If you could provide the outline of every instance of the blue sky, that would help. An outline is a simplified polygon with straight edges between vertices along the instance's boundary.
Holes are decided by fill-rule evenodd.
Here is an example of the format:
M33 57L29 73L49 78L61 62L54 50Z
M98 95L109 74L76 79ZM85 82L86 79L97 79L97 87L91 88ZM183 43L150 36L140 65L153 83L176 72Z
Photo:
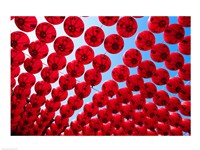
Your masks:
M120 64L123 64L122 57L125 51L131 48L136 48L134 40L135 40L136 35L140 32L144 30L148 30L147 23L147 21L149 17L144 17L142 18L136 18L136 19L138 26L137 32L132 37L128 38L123 38L124 40L124 46L123 50L119 53L118 54L114 54L106 53L106 50L104 49L104 45L102 44L98 47L94 47L93 49L95 53L95 55L105 53L107 54L105 55L109 56L112 62L110 69L106 72L102 74L102 82L98 85L93 87L99 91L101 91L101 87L104 81L111 79L112 79L111 72L114 67ZM84 32L85 32L90 26L98 26L102 28L105 34L105 37L109 35L110 34L117 33L116 29L116 25L109 27L103 25L99 22L98 17L93 16L91 17L81 17L84 23L85 27ZM73 40L74 44L74 49L72 53L68 56L66 56L67 62L69 62L75 59L75 52L77 48L81 46L86 44L84 40L84 33L80 36L81 37L75 38L70 38ZM163 43L167 45L170 49L171 53L172 52L178 51L178 47L177 44L167 44L163 39L163 33L159 33L161 34L154 34L156 38L156 43ZM67 36L63 28L63 22L62 24L53 26L56 28L57 33L57 37L63 35ZM150 55L150 51L140 51L142 55L142 60L151 60ZM96 91L92 90L90 95L86 98L84 98L84 104L88 103L88 102L92 101L92 97ZM27 34L29 36L31 41L37 40L36 36L34 31ZM75 111L74 115L70 118L70 121L74 120L79 112L82 112L83 106L82 108L76 111ZM164 64L165 63L158 63L154 62L156 66L156 68L166 68ZM174 16L170 17L170 24L175 23L177 23L177 17ZM54 52L53 45L53 43L49 43L51 44L48 44L49 48L49 53L48 55ZM137 67L133 68L129 68L130 72L130 74L134 74L137 73ZM169 74L170 72L170 77L172 77L177 76L177 71L172 71L168 70ZM15 27L13 20L11 22L11 31L13 31L20 30ZM190 56L183 55L185 60L185 64L190 62ZM190 28L184 28L185 30L185 36L190 35ZM37 17L39 23L42 22L47 21L42 17ZM91 68L93 68L91 63L87 65L85 65L85 70L87 70ZM119 87L119 88L124 87L126 86L125 82L120 82L122 83L118 83ZM167 91L164 84L164 86L157 86L157 90L159 90L163 89ZM74 95L74 91L73 89L69 91L68 92L68 97L73 95ZM60 71L60 76L66 73L66 68L64 68L64 69ZM42 80L41 76L40 78L40 73L39 73L37 74L36 75L37 81ZM59 86L58 81L56 83L52 84L52 87L55 87ZM179 97L176 95L178 94L173 94L169 92L167 93L171 96ZM47 64L47 57L42 60L44 64ZM82 81L84 81L83 75L82 77L77 78L77 80ZM147 82L151 81L151 77L150 79L144 79L146 83ZM21 73L25 71L21 65ZM68 98L66 100L62 102L62 104L66 104ZM28 57L28 50L24 51L27 55L26 57ZM34 88L33 86L32 91L32 93L35 93ZM50 93L47 97L48 98L52 97ZM152 101L152 99L146 99L146 101ZM59 110L55 113L59 115ZM133 92L134 95L138 92ZM191 82L187 82L188 85ZM187 83L184 80L185 84ZM184 116L182 115L182 117L186 117ZM44 105L43 108L45 107Z

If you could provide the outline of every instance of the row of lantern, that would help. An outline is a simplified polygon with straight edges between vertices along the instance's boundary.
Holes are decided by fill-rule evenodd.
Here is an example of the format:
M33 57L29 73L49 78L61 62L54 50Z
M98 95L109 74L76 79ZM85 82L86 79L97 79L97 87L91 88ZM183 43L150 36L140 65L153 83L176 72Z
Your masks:
M53 53L49 55L47 59L48 67L42 68L42 61L39 59L31 57L32 58L28 58L24 61L25 57L23 52L12 49L11 52L11 77L17 77L19 73L19 66L24 63L24 67L26 71L32 74L35 74L41 71L41 75L44 80L48 82L53 83L58 80L59 73L58 70L62 70L66 65L67 62L65 57L57 54L58 53ZM123 60L125 65L119 65L114 68L112 72L112 78L119 82L125 81L128 77L130 73L128 67L134 67L138 66L137 70L139 75L144 78L148 78L152 77L152 79L155 84L162 85L161 81L157 81L158 74L163 76L159 78L166 78L162 80L165 85L169 77L167 70L161 68L156 70L156 66L152 61L148 60L140 61L142 60L141 55L138 50L134 49L128 49L124 54ZM96 74L101 78L97 72L104 72L108 71L111 65L111 61L109 57L104 54L100 54L94 57L94 53L89 46L82 46L76 50L76 59L68 63L66 69L69 74L73 77L78 77L82 76L85 70L84 68L84 64L88 64L92 62L93 68L94 66L93 72L89 71L88 74ZM190 81L190 63L184 64L184 59L182 55L176 52L172 52L169 56L165 63L167 69L172 70L177 70L179 69L178 73L179 77L183 80ZM134 54L135 58L131 57L129 53ZM120 74L125 74L122 76L120 78ZM87 73L85 78L87 78ZM14 87L14 83L12 87Z
M64 104L61 108L60 107L60 100L61 101L66 99L67 95L67 91L66 94L63 94L64 90L59 87L60 88L53 89L52 94L53 99L49 101L46 101L46 104L47 112L55 113L59 108L60 110L60 113L66 117L71 117L73 114L73 110L75 110L79 109L83 105L83 101L80 99L87 97L90 93L91 90L89 85L85 82L77 83L75 87L75 91L76 95L68 99L68 104L65 106ZM125 104L129 103L132 99L132 97L136 97L138 98L135 98L139 100L139 104L138 104L133 101L135 104L134 109L136 108L141 109L142 107L141 101L142 102L140 95L139 96L132 96L132 93L130 89L126 88L124 88L118 89L118 86L116 82L112 80L109 81L105 82L102 87L103 92L97 93L93 96L93 101L94 105L98 107L102 107L105 106L108 101L108 96L112 97L112 96L116 94L117 98L117 100L121 103ZM152 83L148 82L149 83L145 83L145 88L146 88L142 94L145 97L149 98L153 97L153 100L156 105L161 106L165 106L173 111L177 111L179 109L182 114L188 116L190 116L190 102L184 102L180 106L180 102L177 98L169 103L170 101L168 94L164 91L163 90L159 91L156 92L155 88L156 88ZM42 86L45 84L50 85L49 83L42 81L41 81L38 87L37 84L35 88L40 87L37 91L36 89L37 94L43 96L49 93L51 88L47 91L46 87ZM23 95L23 97L20 95L23 89L22 87L22 90L20 86L21 84L21 81L20 84L17 88L20 89L19 92L14 91L14 95L13 97L20 101L19 99L27 98L27 95ZM34 106L37 108L38 104L31 103L29 107ZM29 105L27 103L26 107L25 112L30 114L31 113L27 111ZM91 114L96 114L89 111L90 117L92 117ZM39 112L35 110L37 109L33 109L34 112ZM68 116L65 116L67 112ZM26 85L29 86L26 84L22 84L22 85ZM70 104L71 102L71 108L70 106L69 108ZM84 108L87 106L85 104ZM12 102L14 102L13 99ZM171 105L172 102L172 107ZM24 126L19 126L22 127Z
M189 55L190 53L190 36L184 36L185 32L183 27L190 27L190 17L178 17L179 24L169 24L169 17L150 17L148 21L148 27L150 31L146 30L138 33L135 39L135 43L137 48L144 51L150 50L154 45L156 41L154 34L160 33L164 32L163 36L166 43L171 44L178 44L179 51L184 54ZM112 54L118 53L122 50L124 46L124 42L123 38L128 38L132 36L136 33L137 29L137 22L133 17L127 16L119 18L120 17L107 17L110 19L106 19L104 16L102 20L113 21L113 25L117 22L116 26L118 34L110 34L105 39L105 34L101 28L97 26L93 26L87 29L84 34L85 42L90 46L95 47L100 46L104 41L104 46L107 51ZM69 55L72 51L74 47L74 43L69 37L63 36L56 38L56 31L53 25L47 22L43 22L37 25L37 21L35 22L36 17L15 17L15 22L18 28L23 31L28 32L30 31L22 28L31 26L34 27L31 31L33 31L36 27L36 37L42 42L46 43L50 43L54 41L54 49L58 52L63 55ZM83 33L84 29L84 24L80 17L67 17L64 24L64 29L68 36L75 38L79 37ZM26 34L20 31L17 31L11 34L11 45L14 49L19 50L25 50L28 46L30 42L29 38ZM179 18L185 19L186 23L181 22ZM167 56L168 51L166 46L162 48L165 49ZM19 21L22 25L17 25ZM32 55L38 55L33 52ZM158 46L153 49L159 48ZM28 25L25 24L28 23Z
M33 74L32 76L28 73L24 73L18 78L19 82L19 86L16 87L14 91L14 94L19 98L26 98L30 93L30 89L23 90L23 88L27 87L34 84L35 80ZM140 90L140 87L138 87L144 85L142 84L141 84L143 80L142 79L139 75L133 75L129 77L127 81L127 86L131 88L133 91L137 91ZM179 78L172 78L171 81L172 85L171 86L168 82L167 87L171 87L168 89L172 88L170 92L175 93L179 92L182 89L183 83ZM145 89L143 94L146 93L146 96L144 97L148 97L151 98L155 93L156 89L155 91L156 86L149 82L150 88L148 86L144 86L148 88ZM125 69L122 67L127 67L122 65L117 68L122 68L122 70L125 70L121 75L119 70L112 72L117 72L116 78L112 77L119 82L125 81L124 80L124 75L126 75L126 71ZM98 81L97 78L98 80L99 75L95 75L99 73L93 69L90 70L88 70L88 72L93 72L95 78L93 78L87 81L92 85L92 86L97 85L93 83L100 83L101 80ZM50 86L50 84L44 83L47 84L48 90L44 91L38 90L38 93L43 94L45 94L44 95L49 93L51 89ZM79 90L78 94L79 96L84 93L85 94L87 94L84 96L83 94L83 97L88 96L90 94L90 90L87 90L90 88L85 88L88 89L83 92L80 92ZM185 88L186 96L185 100L189 100L190 97L188 89L190 89L190 86L187 86L187 88ZM45 81L50 82L50 80L47 80L47 78L43 78ZM135 86L134 81L136 81L138 82ZM173 84L174 84L177 83L177 85L174 85L176 87L173 87ZM87 75L86 73L86 77L85 79L87 80ZM29 78L29 80L27 83L27 78ZM45 84L43 83L42 83L38 85ZM25 96L26 97L21 97L21 96ZM69 84L65 84L65 86L67 85ZM48 78L50 79L52 79L53 78ZM176 81L177 79L177 82L173 82ZM91 73L89 73L90 76ZM137 79L135 78L136 76L137 78ZM98 82L96 82L97 79ZM134 85L131 85L132 83ZM115 69L116 70L117 66ZM127 78L126 76L125 79ZM72 81L71 79L70 82ZM129 84L130 82L131 84ZM182 84L180 84L181 82ZM154 90L154 94L153 93ZM74 80L75 82L75 79ZM24 80L26 81L23 81ZM133 81L130 81L131 80ZM94 82L91 82L92 81Z
M110 99L106 105L106 101L98 102L102 98L95 98L101 94L97 93L93 98L93 102L88 103L84 107L84 112L78 115L77 120L72 122L70 125L70 129L68 128L63 132L67 132L71 129L75 135L79 133L79 131L89 124L91 120L99 121L95 123L100 123L101 125L98 130L93 126L95 132L99 131L101 127L111 122L112 128L116 130L123 126L121 124L131 121L134 126L146 126L146 129L152 130L156 133L155 129L159 123L165 124L165 127L170 125L180 129L181 128L188 128L182 131L190 133L189 129L190 122L187 122L191 119L183 119L178 112L174 112L178 109L182 112L190 112L190 102L186 101L181 103L176 97L171 97L165 108L158 108L154 103L150 102L146 103L144 98L139 94L133 96L133 100L128 104L124 105L117 99ZM42 110L40 116L36 118L33 114L33 107L32 111L28 111L31 106L32 105L26 106L26 111L23 115L19 124L18 132L22 131L23 128L27 127L28 131L26 130L21 133L26 134L34 129L38 131L31 134L41 134L44 130L46 126L50 126L45 134L57 135L63 131L64 128L68 126L68 118L73 115L73 109L77 109L78 105L74 105L75 107L70 107L70 99L76 99L76 104L79 103L81 107L83 102L77 96L73 96L68 99L68 104L61 106L60 111L60 115L55 116L55 122L51 123L51 118L52 120L55 114L54 110L58 110L60 104L49 106L44 110ZM186 121L187 126L182 126L182 120ZM29 122L33 121L36 120L34 124L28 126ZM107 108L99 109L105 105ZM154 128L151 126L152 120L153 122ZM172 109L169 114L168 109ZM97 114L98 118L94 118ZM141 109L143 111L136 111ZM75 122L75 126L72 125ZM89 133L84 135L90 135ZM147 119L146 124L144 123ZM161 135L162 133L157 132ZM114 119L116 115L116 120ZM119 120L122 119L123 121ZM79 130L76 129L79 128Z
M50 91L51 90L49 84L46 83L47 82L53 83L54 82L58 79L58 72L50 72L53 70L62 69L64 65L65 67L66 62L62 59L61 59L62 55L69 55L65 53L62 53L62 48L63 48L61 44L57 44L58 49L57 49L56 53L52 54L51 54L53 61L53 62L48 61L48 66L49 64L50 69L47 67L42 70L41 74L43 78L46 82L41 81L36 83L38 88L39 88L36 92L37 94L42 95L47 95ZM93 64L94 69L88 70L88 73L85 73L85 78L86 82L88 81L93 87L101 82L101 76L99 72L103 72L107 71L110 67L106 64L96 63L95 64L93 60ZM42 69L42 65L41 60L37 59L38 58L42 59L41 58L46 56L48 52L47 53L43 51L44 53L45 54L41 55L34 51L35 49L33 48L30 53L33 58L28 58L27 64L29 64L24 68L30 73L37 73ZM112 50L117 50L121 49L120 52L124 46L120 46L123 42L120 41L120 37L117 35L113 35L107 38L110 39L110 40L106 41L105 39L105 44L106 50L113 54L118 52L112 52ZM125 81L128 77L129 76L129 72L127 67L123 65L120 65L113 69L112 75L115 80L119 82ZM82 66L81 63L75 60L70 63L69 68L67 65L68 70L67 70L71 77L78 77L83 74L84 70L83 64ZM24 82L15 88L14 92L15 96L19 98L26 98L28 94L29 96L29 91L28 89L23 91L23 87L27 86L21 86L26 82ZM79 90L75 91L76 95L78 92L78 95L82 98L88 96L90 92L88 92L90 88L85 88L86 90L84 92ZM141 71L142 77L148 77L152 75L151 68L153 67L149 67L150 71L149 70ZM171 92L175 90L175 93L180 91L181 87L179 86L180 84L180 79L179 82L174 88L172 84L170 87L172 87L172 88ZM171 70L175 70L181 66L183 65L179 62L179 66L175 63L171 63L171 64L176 66L175 69L171 66ZM79 59L81 60L82 58L82 63L87 63L88 60L83 57L83 55L79 55ZM98 44L98 41L92 41L92 38L89 38L88 44L90 42L94 44L94 45L90 44L88 45L95 46L95 42ZM100 56L100 60L105 59L105 62L109 64L109 60L108 62L109 56L106 60L106 54L101 56L105 58L101 58ZM11 40L11 46L16 48L16 44L20 47L15 41L15 40ZM112 42L113 38L119 43L119 45L115 45L117 43L107 44L111 40ZM41 89L41 84L42 86L45 82L46 85L47 89ZM21 33L18 33L13 36L15 38L19 38ZM67 41L65 37L60 37L55 40L59 41L59 38L63 40L64 39ZM87 86L82 86L86 83L80 83L82 84L77 84L81 87L89 87ZM15 61L19 64L17 65L24 63L20 61ZM147 98L149 94L152 97L152 93L150 94L146 92ZM96 28L97 32L101 32L100 29ZM27 43L21 46L26 48ZM132 58L131 60L131 64L133 64L134 60ZM87 76L90 75L93 74L93 78ZM11 61L12 62L16 60L14 57ZM92 59L93 55L91 51L91 58L89 59ZM72 53L73 48L69 48ZM154 66L148 62L149 66ZM138 87L132 89L136 89L136 91L138 91ZM36 68L34 70L33 67L35 64ZM136 63L141 61L142 60L137 61L136 59ZM92 33L95 29L95 28L92 29ZM140 70L144 70L141 66L142 69L137 69ZM119 72L121 71L125 71L123 73ZM150 87L154 87L151 84L150 85ZM99 41L102 41L101 37L100 39ZM89 49L87 46L85 49ZM18 50L17 53L21 53ZM95 71L95 65L97 66ZM65 86L68 85L69 84L65 84ZM60 60L63 60L63 61L60 62ZM56 50L55 45L54 48ZM58 65L57 63L61 63ZM44 45L44 43L41 44ZM61 68L58 67L61 66ZM69 39L68 42L70 41ZM39 43L35 44L36 45ZM51 75L53 76L48 76ZM36 84L35 87L36 89ZM139 89L140 91L140 86ZM151 90L154 91L156 90Z

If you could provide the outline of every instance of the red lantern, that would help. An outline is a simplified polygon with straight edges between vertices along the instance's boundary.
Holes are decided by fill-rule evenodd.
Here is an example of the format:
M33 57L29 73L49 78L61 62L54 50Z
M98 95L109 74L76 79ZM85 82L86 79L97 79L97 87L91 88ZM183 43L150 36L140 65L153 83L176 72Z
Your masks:
M119 16L99 16L98 18L101 23L106 26L112 26L117 23L117 22L119 18Z
M121 109L122 105L122 103L120 103L117 99L113 98L115 99L110 99L107 104L107 106L106 106L109 111L114 114L118 113Z
M18 78L18 82L20 86L21 87L26 88L30 88L35 84L36 80L35 76L29 73L21 73Z
M59 84L60 86L64 91L73 89L75 87L76 83L76 79L68 74L66 74L62 76L59 78Z
M58 55L66 56L71 54L74 48L74 44L72 40L68 37L64 36L60 36L54 41L54 45L53 45L55 50Z
M183 67L184 63L184 58L180 53L176 52L172 52L165 61L165 65L167 69L172 70L177 70Z
M51 94L52 97L55 102L59 102L65 100L67 98L68 94L68 92L67 91L63 91L61 87L56 87L58 88L53 88Z
M51 122L50 128L47 129L46 134L49 135L58 135L60 131L58 130L60 130L57 125L53 122L52 124Z
M41 110L40 117L38 117L36 121L40 129L41 128L42 129L43 128L44 129L54 117L55 116L55 112L50 112L46 109L42 109L44 110Z
M39 24L38 25L36 28L36 36L41 42L50 43L54 41L56 37L56 31L54 27L54 26L49 23L45 22L43 22Z
M150 50L155 43L156 41L154 34L147 30L141 32L136 36L135 43L138 49L143 50L141 51L145 51Z
M128 77L130 73L129 68L124 65L119 65L115 67L114 67L112 71L112 76L114 80L118 82L122 82L126 81L126 80Z
M190 55L191 51L191 36L185 36L182 40L182 41L178 43L178 48L181 53L186 55Z
M84 28L84 24L81 18L76 16L69 16L69 18L68 16L64 22L64 29L67 35L70 35L68 36L76 38L80 36L81 36L82 32L83 34Z
M132 16L135 18L143 18L145 16Z
M117 34L112 34L108 35L105 39L104 44L104 46L106 50L107 51L112 54L116 54L122 51L122 50L124 46L124 41L121 36L120 36Z
M63 118L69 118L74 114L74 110L72 110L68 104L64 104L66 105L62 105L60 109L60 113Z
M155 33L160 33L164 31L169 24L169 17L165 16L151 16L150 18L149 16L148 22L148 26L149 30Z
M22 65L24 63L25 57L24 53L21 51L13 49L11 49L11 66L17 66L15 67Z
M134 121L128 120L129 121L125 121L122 125L123 131L124 129L125 134L129 135L133 135L134 130L135 126L135 125Z
M104 32L100 27L96 26L91 26L93 27L88 28L85 32L84 38L86 43L90 46L95 47L99 46L103 43L105 35Z
M46 100L45 96L41 96L36 94L32 94L30 98L30 103L31 103L33 107L38 107L42 106L45 102Z
M146 128L153 132L155 132L155 130L157 126L157 120L155 118L145 117L144 120L144 124Z
M156 113L158 108L157 107L154 103L150 102L149 102L145 104L143 108L143 113L144 111L145 115L151 118L155 118L156 117Z
M165 29L164 34L163 36L166 43L171 44L176 44L180 42L181 42L184 37L185 32L183 27L181 25L177 24L171 24Z
M139 75L135 74L130 76L129 76L126 81L126 84L128 88L132 91L138 91L144 87L144 81L142 77Z
M169 134L170 129L170 125L168 123L158 122L156 129L157 133L161 135L165 135L165 136Z
M105 108L104 108L100 110L99 109L97 116L98 114L98 118L103 124L104 122L104 124L109 122L110 121L112 117L112 113L110 112L111 111Z
M120 113L121 114L123 118L128 119L126 120L132 119L133 115L134 117L135 110L132 105L128 104L127 105L123 105L121 108Z
M63 129L64 128L68 126L69 126L69 122L68 124L69 120L68 118L64 118L60 115L57 115L55 118L55 123L58 127L59 128Z
M59 77L59 74L57 70L53 70L49 67L44 67L46 68L43 68L41 72L41 76L44 81L49 83L53 83L57 81Z
M97 118L92 118L89 123L90 128L96 133L100 130L101 130L101 129L103 125L103 123Z
M37 40L38 41L32 42L31 42L28 49L29 53L32 57L32 58L41 59L45 58L47 55L49 51L49 49L46 43L42 42L41 42Z
M11 111L13 112L15 109L17 113L18 111L18 114L22 113L24 111L24 107L26 103L26 99L22 99L18 98L21 96L17 96L13 91L13 95L11 97ZM21 90L21 87L20 89L18 85L18 89L16 89L16 92L20 94L20 95L22 94L24 93L21 93L17 92ZM26 96L26 91L24 91L25 93Z
M166 60L170 53L170 50L167 45L161 43L157 43L159 44L154 45L151 50L150 56L153 61L158 62L164 62L162 61Z
M28 103L25 108L25 112L23 113L27 113L25 115L28 120L31 121L31 122L36 120L38 112L39 112L39 110L34 108L32 104L30 103Z
M37 94L38 95L43 96L48 95L51 91L51 84L44 81L39 81L37 82L36 82L35 86L35 90Z
M190 81L191 79L191 64L189 63L185 64L184 64L182 68L178 70L178 76L183 80Z
M150 82L146 82L144 85L144 86L145 87L140 89L140 93L146 98L151 98L156 94L157 88L154 84Z
M37 20L35 16L16 16L15 19L15 23L17 27L21 30L26 32L30 32L34 30L35 29L37 24Z
M176 136L182 136L183 135L182 130L180 127L171 127L170 132L169 130L169 135Z
M184 101L183 103L182 101L180 108L179 109L180 113L184 115L185 116L190 116L191 114L191 105L190 101Z
M133 97L130 102L134 109L141 110L143 108L144 108L145 103L146 105L146 100L144 96L140 94L135 94L137 95L133 95Z
M19 66L15 66L11 65L11 77L15 77L14 78L18 76L20 72L20 67Z
M123 37L127 38L132 36L136 33L138 26L136 21L133 17L127 16L120 18L118 22L117 23L116 27L118 34L122 36Z
M14 31L16 32L12 32L11 35L11 47L15 49L16 50L22 51L27 49L29 45L30 41L28 36L24 33L20 31Z
M98 92L94 94L92 98L93 104L99 107L103 107L107 104L108 100L108 98L107 94L106 94L102 92Z
M178 19L178 23L183 26L186 27L190 27L191 25L191 17L189 16L179 16Z
M125 87L124 88L120 88L117 93L116 96L117 100L121 103L127 104L128 103L131 101L133 94L132 96L132 91Z
M124 118L119 114L114 114L112 118L111 119L111 124L114 128L119 129L122 125L124 121Z
M73 136L74 134L71 128L66 128L64 132L64 135L69 136Z
M95 134L94 130L88 125L83 127L83 132L82 130L83 135L92 136L96 135Z
M77 83L74 89L76 95L81 98L85 98L88 97L91 92L91 87L89 86L90 85L85 82L79 82L81 83Z
M137 69L138 74L142 77L144 78L148 78L152 77L152 76L156 70L156 66L155 65L152 61L148 60L143 60L145 61L142 61L139 65Z
M80 62L76 60L74 60L68 63L66 68L69 75L76 78L82 76L85 70L84 65Z
M24 99L28 98L28 97L30 94L31 93L30 88L26 88L20 87L18 84L14 89L14 95L15 95L17 99Z
M158 90L160 91L157 91L153 98L153 102L157 105L159 106L163 106L167 105L169 100L169 96L167 92L163 90Z
M90 118L94 116L98 113L98 107L91 102L86 104L85 103L83 110L84 108L84 113Z
M97 85L101 82L102 78L102 76L100 72L98 72L94 69L90 69L86 71L84 75L84 79L86 82L87 83L91 85L92 87Z
M24 61L24 67L27 72L32 74L36 74L41 71L42 67L42 65L43 65L41 60L40 59L28 58Z
M58 53L52 53L48 56L47 60L48 66L53 70L62 70L66 65L67 61L65 57L57 54Z
M190 101L191 97L191 89L190 85L184 85L184 86L178 94L179 98L181 98L181 99L186 101Z
M102 135L106 135L106 136L110 135L114 135L113 134L114 131L112 126L111 123L106 123L108 124L103 124L101 131L102 131Z
M96 55L93 60L92 64L95 70L96 70L103 73L109 70L109 69L111 65L111 61L109 57L104 54L98 54L100 55Z
M81 62L86 65L87 64L91 63L94 57L94 52L92 48L86 45L84 45L80 47L76 50L75 54L76 60L80 61Z
M77 116L77 120L80 124L82 127L89 123L90 119L90 117L88 117L88 114L83 112L81 114L80 112Z
M45 16L45 19L50 23L54 25L56 25L60 24L64 21L65 17L63 16Z
M169 113L167 109L165 108L158 108L157 111L156 116L158 121L161 122L167 123L169 119Z
M132 49L127 50L124 54L123 57L123 61L125 65L132 68L138 66L140 63L142 59L142 56L140 52L136 49L130 48Z
M177 77L173 77L169 79L166 85L167 90L172 93L179 93L184 86L184 83L181 78Z
M117 92L119 87L118 88L118 84L113 80L108 80L104 82L101 89L102 89L102 92L106 93L108 96L112 98Z
M175 112L171 112L169 116L169 122L171 126L179 127L181 123L182 119L182 118L180 114Z
M12 76L11 78L11 88L15 87L16 83L16 81Z
M146 135L149 136L158 136L158 133L156 131L148 130L147 131Z
M166 106L166 107L168 110L169 111L173 112L178 111L181 105L181 103L179 99L175 97L170 97L170 98Z
M153 74L152 76L152 80L155 84L160 85L165 85L168 81L170 77L170 76L167 70L166 70L162 68L158 68Z
M126 134L123 128L121 127L118 129L117 130L114 126L113 128L113 135L118 136L124 136ZM111 123L111 125L112 125L112 124Z
M80 109L83 105L83 100L76 95L72 96L71 95L68 99L68 104L71 109L75 111L76 110Z
M46 136L51 135L58 135L58 131L59 133L57 125L54 123L53 123L49 126L51 127L47 129L45 135L48 135Z
M134 122L136 122L134 123L140 126L143 126L145 118L145 114L146 113L137 111L133 114L133 118L132 116Z
M144 126L136 126L134 130L133 136L134 135L141 136L145 136L147 133L147 128Z
M190 132L191 128L190 130L191 126L191 120L187 118L183 118L181 122L181 127L184 132L186 132L190 133Z
M76 121L72 121L70 124L70 127L74 134L77 135L78 135L78 133L82 130L82 126L80 125L78 121L74 120Z

